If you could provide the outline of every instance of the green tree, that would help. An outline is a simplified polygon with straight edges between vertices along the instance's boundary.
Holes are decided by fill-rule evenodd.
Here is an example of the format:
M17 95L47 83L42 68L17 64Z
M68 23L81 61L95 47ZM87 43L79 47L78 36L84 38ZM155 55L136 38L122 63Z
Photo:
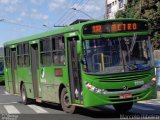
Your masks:
M121 10L116 13L116 18L133 18L142 19L146 19L150 22L152 30L152 42L155 50L156 49L160 49L160 0L128 0L128 4L126 5L124 10Z

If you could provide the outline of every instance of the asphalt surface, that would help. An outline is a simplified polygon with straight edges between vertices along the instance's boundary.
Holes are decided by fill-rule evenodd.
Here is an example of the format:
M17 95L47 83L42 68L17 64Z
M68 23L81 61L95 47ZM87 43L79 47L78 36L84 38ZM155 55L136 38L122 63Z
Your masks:
M117 113L116 112L112 106L104 106L93 108L86 109L82 108L80 108L78 112L75 114L68 114L62 111L60 107L57 105L45 103L40 104L36 103L28 105L25 105L21 103L21 98L18 96L12 95L6 92L4 86L0 86L0 120L98 120L96 119L104 120L113 118L120 119L160 119L160 98L146 101L142 101L137 103L134 103L133 107L128 113L121 115Z

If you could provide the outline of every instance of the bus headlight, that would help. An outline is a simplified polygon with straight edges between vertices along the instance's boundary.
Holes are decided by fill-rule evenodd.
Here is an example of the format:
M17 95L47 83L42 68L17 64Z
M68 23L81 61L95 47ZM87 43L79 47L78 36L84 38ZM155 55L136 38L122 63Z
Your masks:
M153 77L151 81L151 86L157 85L156 84L157 80L156 77Z
M152 80L148 83L144 85L145 88L149 88L155 85L156 85L156 78L154 78L156 77L152 78Z
M85 86L88 87L86 88L93 92L103 94L105 94L106 90L103 89L99 89L94 86L91 84L87 82L85 82Z
M156 81L156 77L154 77L153 76L152 81Z

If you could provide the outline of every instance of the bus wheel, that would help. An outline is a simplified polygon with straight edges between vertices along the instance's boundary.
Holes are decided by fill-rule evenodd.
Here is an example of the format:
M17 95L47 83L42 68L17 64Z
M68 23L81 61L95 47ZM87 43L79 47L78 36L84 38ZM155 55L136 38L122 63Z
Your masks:
M21 88L21 96L23 104L25 104L25 105L29 103L29 98L28 100L26 90L24 85L24 83Z
M115 104L113 105L115 109L118 113L126 113L132 108L133 104L133 102L128 102L130 103L123 103Z
M63 88L61 92L60 100L61 104L61 106L63 110L64 111L68 113L74 113L76 109L76 106L70 105L69 98L66 88Z

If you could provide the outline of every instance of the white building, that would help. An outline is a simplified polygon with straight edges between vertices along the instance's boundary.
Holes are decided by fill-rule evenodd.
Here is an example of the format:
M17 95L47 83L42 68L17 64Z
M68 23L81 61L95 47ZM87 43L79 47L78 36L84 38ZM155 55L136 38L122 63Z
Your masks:
M123 10L124 9L126 4L127 4L127 0L106 0L106 14L105 15L107 16L104 16L108 19L116 18L115 17L115 15L118 10Z

